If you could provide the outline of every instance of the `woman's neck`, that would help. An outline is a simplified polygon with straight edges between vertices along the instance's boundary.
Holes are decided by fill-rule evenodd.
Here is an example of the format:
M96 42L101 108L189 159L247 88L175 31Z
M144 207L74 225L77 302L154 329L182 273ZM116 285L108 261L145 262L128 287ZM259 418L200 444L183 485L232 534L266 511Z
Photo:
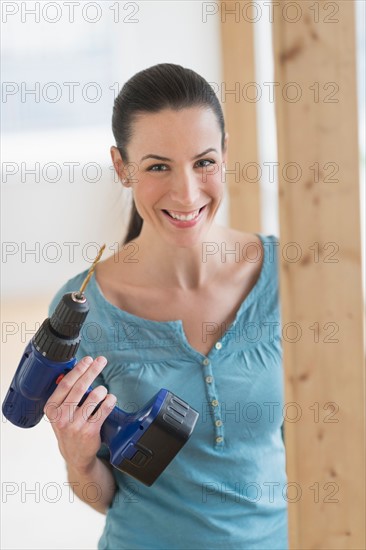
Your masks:
M212 280L221 267L220 245L223 240L225 228L214 224L201 242L189 247L178 246L153 237L147 228L143 226L141 233L134 241L137 249L135 257L139 263L138 272L142 274L144 281L147 277L150 283L156 286L186 290L193 290L204 286Z

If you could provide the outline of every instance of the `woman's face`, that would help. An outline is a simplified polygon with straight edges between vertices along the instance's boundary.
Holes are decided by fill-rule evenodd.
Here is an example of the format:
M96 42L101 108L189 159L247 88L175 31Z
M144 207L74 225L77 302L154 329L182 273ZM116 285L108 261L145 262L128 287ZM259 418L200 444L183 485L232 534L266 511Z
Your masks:
M132 186L134 199L137 210L144 221L143 230L155 235L176 246L189 247L202 242L212 222L223 197L225 178L223 168L226 161L226 145L224 155L221 149L221 132L215 115L211 109L195 107L177 111L166 109L156 113L145 113L138 116L133 125L133 134L128 147L129 164L125 165L125 175L131 174L127 186ZM117 149L113 147L112 156L115 164L116 157L121 158Z

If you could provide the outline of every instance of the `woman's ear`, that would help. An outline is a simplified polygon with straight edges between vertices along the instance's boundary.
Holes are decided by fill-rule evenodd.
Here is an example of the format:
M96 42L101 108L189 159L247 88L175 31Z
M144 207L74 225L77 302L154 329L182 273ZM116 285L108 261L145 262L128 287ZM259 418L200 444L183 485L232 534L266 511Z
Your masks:
M126 187L130 187L131 185L128 180L128 177L126 173L125 166L124 162L121 156L120 152L117 147L113 146L111 146L110 151L113 164L114 167L119 179L124 186Z

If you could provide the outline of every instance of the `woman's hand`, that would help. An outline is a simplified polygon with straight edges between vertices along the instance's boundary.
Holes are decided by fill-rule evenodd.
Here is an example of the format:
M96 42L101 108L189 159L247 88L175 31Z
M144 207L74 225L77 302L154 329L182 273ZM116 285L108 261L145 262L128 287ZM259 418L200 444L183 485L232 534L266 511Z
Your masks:
M95 463L97 453L101 444L100 430L104 421L116 404L116 397L108 392L104 386L98 386L91 392L81 406L77 406L91 384L107 363L106 357L100 356L94 360L87 356L76 364L74 368L62 378L56 389L45 404L44 411L51 424L57 438L60 451L68 465L79 471L85 471ZM94 415L92 414L99 403L101 403Z

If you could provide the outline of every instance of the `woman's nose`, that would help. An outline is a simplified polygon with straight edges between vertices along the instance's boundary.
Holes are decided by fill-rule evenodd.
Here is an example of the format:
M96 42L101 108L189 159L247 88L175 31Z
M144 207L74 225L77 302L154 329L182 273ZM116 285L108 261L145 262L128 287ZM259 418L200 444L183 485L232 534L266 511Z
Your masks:
M176 175L173 179L171 191L171 198L178 203L188 206L197 206L197 202L200 194L199 189L199 184L194 174L184 174Z

